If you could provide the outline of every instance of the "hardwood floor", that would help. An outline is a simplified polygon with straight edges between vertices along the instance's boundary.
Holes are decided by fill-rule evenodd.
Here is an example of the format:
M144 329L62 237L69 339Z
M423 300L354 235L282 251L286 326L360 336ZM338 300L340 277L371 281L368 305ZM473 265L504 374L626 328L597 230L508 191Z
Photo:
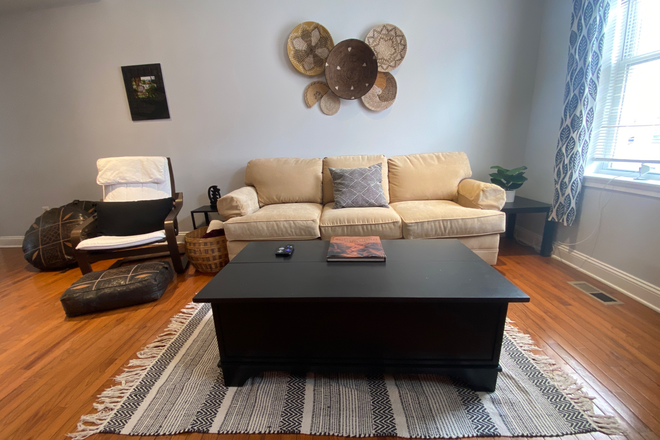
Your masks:
M112 384L111 378L118 374L139 349L160 334L173 316L189 302L196 292L210 280L211 276L190 272L178 276L158 302L70 319L66 318L59 303L60 294L81 275L77 268L62 272L39 273L24 261L20 249L0 249L0 439L66 439L66 434L73 431L81 415L91 413L95 396ZM530 303L510 305L509 316L522 331L531 335L543 353L553 358L582 382L586 391L596 398L595 403L598 412L616 415L625 426L631 439L660 439L660 314L590 278L554 259L541 257L514 242L503 240L497 269L532 298ZM336 437L319 438L305 435L233 435L183 434L173 436L141 437L141 439L174 440L332 440ZM566 283L573 280L586 280L625 304L606 306ZM608 436L597 433L565 437L569 439L600 439ZM97 440L125 440L125 436L101 434L91 438ZM94 264L96 271L109 266L110 262Z

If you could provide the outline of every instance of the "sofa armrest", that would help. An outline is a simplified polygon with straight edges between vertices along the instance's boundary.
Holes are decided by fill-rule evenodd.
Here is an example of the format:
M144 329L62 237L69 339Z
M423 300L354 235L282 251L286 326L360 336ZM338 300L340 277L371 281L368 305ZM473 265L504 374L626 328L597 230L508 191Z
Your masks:
M220 198L217 203L217 209L219 214L226 220L236 217L240 217L252 214L260 208L256 189L251 186L246 186L233 191Z
M489 210L501 210L506 201L506 195L504 189L494 184L482 182L472 179L464 179L459 183L457 197L457 203L465 207Z

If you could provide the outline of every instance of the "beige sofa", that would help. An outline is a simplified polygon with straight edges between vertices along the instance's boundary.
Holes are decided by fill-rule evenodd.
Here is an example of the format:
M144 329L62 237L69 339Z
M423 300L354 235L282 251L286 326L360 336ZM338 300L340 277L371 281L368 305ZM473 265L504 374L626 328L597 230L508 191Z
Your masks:
M328 239L333 236L360 236L375 235L383 239L428 239L457 238L491 265L497 262L499 236L505 229L505 214L500 211L505 202L505 191L495 185L470 179L472 173L466 154L461 152L404 155L387 159L382 155L341 156L309 159L293 158L255 159L246 164L245 186L222 197L217 204L219 214L225 218L224 226L231 260L251 241ZM369 166L381 162L383 171L382 184L389 207L368 207L333 209L333 183L328 168L353 168Z

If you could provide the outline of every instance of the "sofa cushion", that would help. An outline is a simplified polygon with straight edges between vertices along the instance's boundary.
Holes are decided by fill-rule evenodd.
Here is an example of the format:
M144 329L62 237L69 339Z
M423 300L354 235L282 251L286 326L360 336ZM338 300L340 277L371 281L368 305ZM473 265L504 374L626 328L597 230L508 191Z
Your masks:
M391 157L388 161L389 179L390 201L395 202L418 200L452 200L456 198L458 186L460 181L472 175L467 155L462 152L448 152L446 153L430 153Z
M451 201L437 200L429 201L412 201L391 203L391 207L402 217L402 229L403 237L409 239L448 238L494 234L504 232L505 228L505 214L499 211L465 208Z
M311 159L291 158L274 158L272 159L256 159L248 162L245 174L245 184L256 188L260 206L284 203L322 203L322 160L318 158Z
M378 236L382 239L397 239L402 237L401 228L401 218L391 207L372 207L333 209L333 203L329 203L324 206L320 222L321 238L327 240L334 236Z
M334 195L334 205L333 209L338 209L354 207L384 207L388 206L387 202L384 195L382 184L382 164L378 163L368 167L350 168L328 168L333 179Z
M350 168L367 167L378 163L382 163L382 179L383 191L387 202L389 203L389 193L388 172L387 161L384 155L350 155L348 156L339 156L327 157L323 159L323 203L326 204L334 201L333 182L329 170L330 167L335 168Z
M268 205L263 207L254 213L246 216L232 218L224 223L224 228L227 239L231 241L240 240L297 240L314 239L320 237L319 224L323 205L308 203L289 203L285 204Z

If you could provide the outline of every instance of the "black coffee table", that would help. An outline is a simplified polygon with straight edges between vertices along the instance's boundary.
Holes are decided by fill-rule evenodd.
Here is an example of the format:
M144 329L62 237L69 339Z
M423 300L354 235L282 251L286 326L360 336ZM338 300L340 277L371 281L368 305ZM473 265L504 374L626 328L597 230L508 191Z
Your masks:
M210 302L212 307L225 383L230 386L241 386L250 376L266 371L392 373L435 373L455 376L464 380L476 390L493 391L496 385L500 354L508 302L529 302L529 297L457 240L384 240L383 244L387 257L387 262L355 262L327 263L325 259L329 241L252 242L195 296L194 303ZM286 242L296 245L293 256L284 258L274 256L275 249Z

